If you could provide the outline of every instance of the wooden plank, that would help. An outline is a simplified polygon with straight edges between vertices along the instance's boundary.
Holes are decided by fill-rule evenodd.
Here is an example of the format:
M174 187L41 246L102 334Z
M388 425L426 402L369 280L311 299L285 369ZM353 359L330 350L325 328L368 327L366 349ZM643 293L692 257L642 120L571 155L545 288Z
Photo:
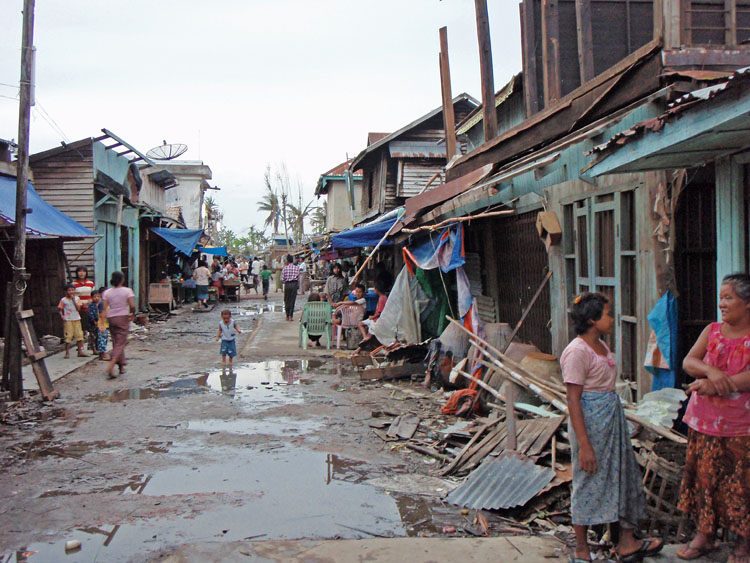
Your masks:
M366 381L385 380L405 378L415 374L420 373L421 365L419 364L405 364L398 366L390 366L379 368L366 369L360 373L360 381Z
M519 7L521 15L523 81L524 99L526 114L527 118L539 111L538 96L537 71L537 62L535 54L536 36L536 24L534 16L534 0L524 0Z
M447 157L448 163L456 153L456 134L455 119L452 94L450 68L448 50L447 27L442 27L439 29L440 47L440 65L441 91L443 103L443 113L444 131L446 143Z
M581 84L583 84L594 78L595 74L594 65L592 29L591 4L591 0L576 0L576 10L577 38L580 76Z
M487 0L475 0L475 7L480 64L480 75L483 109L484 140L486 142L496 137L498 133L497 124L497 114L495 104L495 94L489 24L487 5Z
M42 397L46 400L53 400L59 396L59 392L55 391L47 370L46 365L43 359L46 354L41 348L38 342L31 320L32 315L23 317L22 312L18 311L16 317L19 331L26 347L27 353L31 361L31 365L38 383Z
M506 387L506 426L507 432L506 449L513 450L517 450L517 440L516 421L514 405L515 405L515 385L512 381L508 380Z
M420 418L412 414L405 414L398 417L391 424L386 434L390 438L396 438L408 440L413 437L420 423Z
M559 17L558 0L542 0L542 53L545 107L549 107L559 100L561 96L559 56Z
M499 418L486 424L479 428L472 438L456 456L453 461L439 472L439 475L446 475L451 473L454 469L474 446L476 442L480 440L481 436L487 431L491 429L501 421Z

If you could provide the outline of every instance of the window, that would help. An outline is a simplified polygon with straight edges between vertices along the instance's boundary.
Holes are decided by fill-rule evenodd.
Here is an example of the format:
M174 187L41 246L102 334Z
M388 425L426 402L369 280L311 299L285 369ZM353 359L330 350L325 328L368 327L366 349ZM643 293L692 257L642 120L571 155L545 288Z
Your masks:
M725 45L729 47L750 46L750 0L687 0L682 3L683 43L687 45Z
M616 329L606 341L617 356L618 371L625 381L635 384L638 375L636 306L637 300L637 239L635 225L635 190L627 190L589 197L564 206L563 215L565 272L569 301L576 295L585 292L601 292L610 299Z

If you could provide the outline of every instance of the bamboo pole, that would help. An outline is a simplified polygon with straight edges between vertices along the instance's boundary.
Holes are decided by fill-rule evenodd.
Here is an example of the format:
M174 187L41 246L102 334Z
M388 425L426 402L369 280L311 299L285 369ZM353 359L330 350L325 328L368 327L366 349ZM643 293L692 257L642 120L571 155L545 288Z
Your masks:
M435 230L449 224L470 221L476 219L481 219L491 217L507 215L512 215L516 213L515 210L501 210L503 211L488 212L470 216L447 219L434 225L428 225L419 227L412 229L402 229L401 232L408 234L414 234L421 231L428 230Z
M495 358L485 350L475 346L479 350L490 359L492 363L508 374L512 378L544 400L548 402L566 414L568 414L567 405L562 403L558 397L542 389L534 383L529 382L521 375L515 371L503 365L501 361ZM686 444L687 440L682 436L663 426L654 424L647 420L623 408L625 417L632 422L636 423L661 436L680 444ZM447 319L458 326L472 338L488 347L491 351L496 351L496 349L479 337L467 330L462 324L446 315ZM515 363L509 360L501 353L497 355L509 364ZM523 372L524 371L521 367L519 371Z
M393 224L389 229L383 236L376 246L369 255L355 274L351 284L349 284L353 286L357 281L360 275L374 255L386 239L390 234L393 229L399 222L404 213L402 208L397 215L396 221Z

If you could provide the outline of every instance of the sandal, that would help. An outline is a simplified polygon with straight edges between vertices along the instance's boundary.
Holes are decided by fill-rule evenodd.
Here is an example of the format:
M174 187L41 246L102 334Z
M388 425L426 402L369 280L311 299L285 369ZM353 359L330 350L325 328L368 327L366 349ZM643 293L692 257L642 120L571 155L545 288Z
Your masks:
M693 547L691 542L684 545L676 552L676 556L680 559L685 560L693 560L705 556L716 550L716 546L712 544L707 544L700 547Z
M663 542L655 538L642 540L641 546L638 550L627 555L618 555L618 559L623 563L637 563L641 561L646 557L649 557L658 553L663 549ZM654 547L652 547L653 544L658 544Z

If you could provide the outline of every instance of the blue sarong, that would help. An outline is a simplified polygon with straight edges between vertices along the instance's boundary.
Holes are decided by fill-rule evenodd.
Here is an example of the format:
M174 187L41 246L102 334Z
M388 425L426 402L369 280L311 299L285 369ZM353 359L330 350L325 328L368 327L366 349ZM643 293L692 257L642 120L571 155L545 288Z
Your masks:
M570 421L569 426L573 472L572 498L571 502L572 524L577 525L590 525L617 522L634 529L645 513L645 496L643 490L641 471L634 454L620 398L613 392L582 392L581 403L586 431L597 461L597 471L594 475L580 469L579 445Z

